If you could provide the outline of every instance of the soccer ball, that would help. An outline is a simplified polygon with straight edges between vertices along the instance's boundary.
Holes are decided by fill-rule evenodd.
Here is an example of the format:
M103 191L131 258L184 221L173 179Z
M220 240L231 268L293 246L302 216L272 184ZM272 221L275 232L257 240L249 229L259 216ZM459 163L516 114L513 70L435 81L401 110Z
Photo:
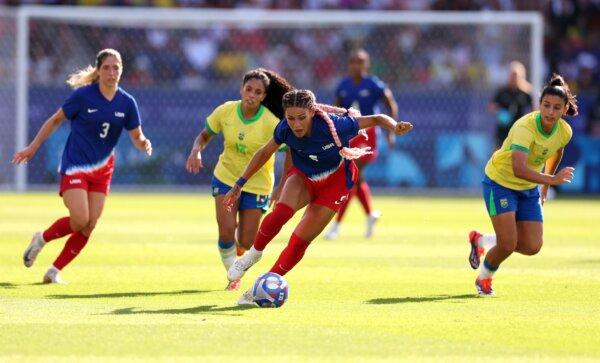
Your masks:
M273 307L277 308L282 306L288 298L288 285L286 280L278 274L272 272L268 272L258 277L254 284L252 291L253 301L261 307Z

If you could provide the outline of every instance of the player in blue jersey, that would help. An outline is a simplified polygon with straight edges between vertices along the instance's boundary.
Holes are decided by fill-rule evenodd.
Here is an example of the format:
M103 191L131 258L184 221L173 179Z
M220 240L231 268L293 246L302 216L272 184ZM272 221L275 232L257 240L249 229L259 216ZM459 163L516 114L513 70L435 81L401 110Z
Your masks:
M358 134L359 130L376 125L401 135L411 131L412 125L407 122L397 122L387 115L351 116L339 116L349 112L345 109L317 104L313 92L306 90L295 90L285 94L283 98L283 106L285 117L276 128L272 139L256 153L241 176L231 190L227 194L224 202L227 207L233 206L241 194L241 189L246 182L271 156L284 142L291 151L293 165L288 171L281 195L272 212L263 219L252 248L232 265L228 273L228 280L233 281L241 278L245 272L261 258L263 249L277 234L285 223L301 208L307 207L299 224L295 229L287 245L270 271L283 275L290 271L300 260L311 241L319 235L335 214L348 195L356 180L357 170L353 160L369 153L368 148L349 148L350 140ZM239 301L240 304L251 303L251 294L247 291Z
M32 158L45 140L68 118L71 122L71 131L64 149L59 170L61 176L60 195L69 211L69 216L58 219L45 232L36 232L24 253L23 260L26 267L31 267L45 244L53 240L70 235L62 251L43 277L43 283L59 283L63 282L58 273L77 256L86 244L102 212L109 189L114 167L114 149L124 128L128 131L130 137L136 148L151 156L152 149L151 142L142 132L140 116L135 99L118 86L123 68L121 56L115 49L104 49L97 54L94 66L89 66L72 74L66 82L75 90L58 110L44 123L31 143L25 148L15 154L12 162L16 164L25 163Z
M389 115L396 120L398 116L398 107L391 90L387 85L376 76L368 74L370 63L369 54L363 49L358 49L351 53L348 66L349 76L342 79L336 90L336 104L341 107L358 109L363 115L371 115L379 113L378 103L383 102L389 111ZM367 226L365 234L367 238L372 236L374 225L381 215L379 211L373 210L370 189L367 183L362 176L362 170L376 159L378 154L377 147L377 133L375 127L368 127L366 131L366 137L360 135L349 142L351 147L370 147L373 152L355 160L358 170L358 178L357 182L338 212L335 220L325 235L330 240L338 237L340 225L352 196L357 196L367 216ZM389 149L394 148L395 135L391 132L386 132Z

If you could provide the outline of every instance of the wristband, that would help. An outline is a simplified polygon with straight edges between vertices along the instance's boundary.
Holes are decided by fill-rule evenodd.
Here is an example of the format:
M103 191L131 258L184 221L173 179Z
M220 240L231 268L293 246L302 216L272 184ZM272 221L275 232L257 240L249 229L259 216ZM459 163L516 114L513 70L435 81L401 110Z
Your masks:
M241 188L246 184L247 181L248 180L242 177L241 177L234 183L237 185Z

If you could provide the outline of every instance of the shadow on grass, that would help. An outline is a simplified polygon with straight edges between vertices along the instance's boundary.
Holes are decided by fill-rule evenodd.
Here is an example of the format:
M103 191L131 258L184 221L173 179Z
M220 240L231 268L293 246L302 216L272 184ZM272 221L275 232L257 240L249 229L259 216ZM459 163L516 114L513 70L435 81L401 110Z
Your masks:
M245 305L216 308L217 305L202 305L194 307L177 309L176 308L170 309L148 310L144 310L136 308L128 308L116 309L108 314L121 315L144 314L191 314L212 313L216 313L241 311L255 308L258 306L251 306ZM225 314L223 315L238 316L242 314Z
M206 293L218 291L222 290L180 290L178 291L150 292L119 292L115 293L95 294L79 294L69 295L65 294L49 295L45 297L55 299L81 299L110 298L138 297L164 296L162 295L189 295Z
M18 287L19 285L14 284L9 282L0 282L0 288L10 289L14 289Z
M366 303L371 304L376 304L380 305L391 304L414 303L425 302L432 302L450 300L458 300L473 299L478 297L474 294L464 294L462 295L444 295L426 296L408 297L386 298L379 298L368 300L367 299Z

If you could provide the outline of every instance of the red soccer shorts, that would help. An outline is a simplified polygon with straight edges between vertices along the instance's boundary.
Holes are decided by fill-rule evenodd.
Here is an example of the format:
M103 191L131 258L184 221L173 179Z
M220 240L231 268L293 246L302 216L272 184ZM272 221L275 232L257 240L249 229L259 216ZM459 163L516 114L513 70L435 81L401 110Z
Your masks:
M110 189L110 185L114 169L114 156L111 156L106 164L100 168L90 172L83 172L70 175L61 175L61 178L59 195L62 196L65 191L71 189L83 189L89 192L99 192L108 195Z
M312 203L325 206L337 212L347 198L350 190L346 185L346 170L344 162L336 171L325 179L318 181L311 180L301 171L295 167L291 167L288 171L288 177L294 174L296 174L302 177L309 190L311 204ZM355 183L357 179L358 170L354 162L350 162L349 166L351 170L352 182Z

